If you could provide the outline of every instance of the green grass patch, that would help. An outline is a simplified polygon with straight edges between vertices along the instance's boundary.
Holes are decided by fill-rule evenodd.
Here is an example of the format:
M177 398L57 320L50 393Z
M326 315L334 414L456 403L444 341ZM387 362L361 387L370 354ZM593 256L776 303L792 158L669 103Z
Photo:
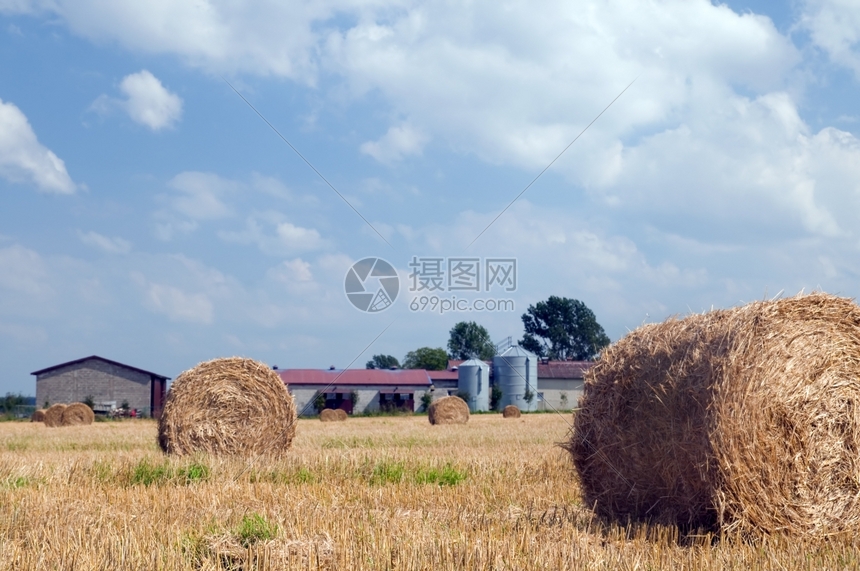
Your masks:
M421 467L414 473L414 481L418 484L436 484L440 486L454 486L464 481L467 477L466 472L458 470L449 464L440 468L432 467Z
M375 464L372 469L370 477L370 483L375 484L398 483L404 480L405 468L403 462L394 462L382 461Z
M8 476L2 483L2 487L10 489L18 489L27 487L38 483L37 479L32 478L25 476Z
M211 473L209 467L199 462L194 462L185 466L175 467L171 466L169 462L152 463L147 459L143 459L134 466L131 472L129 481L131 485L162 485L170 483L185 485L207 480Z
M255 513L245 515L235 531L235 536L245 548L255 543L263 541L270 541L276 537L279 527L275 524L266 520L262 515Z
M456 486L467 478L467 472L459 470L449 463L441 467L425 466L421 465L416 467L408 466L403 462L383 461L375 463L370 472L369 483L373 485L380 485L394 483L408 482L419 485Z
M249 474L251 483L262 482L269 482L279 484L307 484L316 482L318 478L313 472L304 466L301 466L296 469L283 471L275 470L264 472L253 471Z

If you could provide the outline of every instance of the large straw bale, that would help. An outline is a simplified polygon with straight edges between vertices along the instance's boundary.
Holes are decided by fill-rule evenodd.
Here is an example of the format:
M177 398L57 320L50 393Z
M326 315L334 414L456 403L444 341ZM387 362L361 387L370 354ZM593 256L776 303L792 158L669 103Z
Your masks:
M860 308L850 300L819 293L760 303L642 326L606 350L587 376L569 447L580 480L585 504L594 507L599 515L614 520L638 519L754 534L782 533L813 537L860 528Z
M202 451L220 455L281 455L288 450L294 437L297 414L294 400L278 375L265 364L249 359L235 357L210 360L182 373L174 381L167 396L163 411L159 421L158 442L164 452L181 455Z
M428 410L429 422L434 425L439 424L464 424L468 422L470 414L468 406L464 400L456 396L448 396L440 399L431 403Z
M45 414L45 410L43 409L38 409L34 411L34 412L31 416L31 422L44 422Z
M502 414L504 418L519 418L521 415L521 411L517 406L513 405L508 405L503 408Z
M60 422L61 426L67 426L88 425L94 423L94 412L89 406L83 403L78 402L67 405L63 410Z
M62 416L63 412L67 405L62 403L58 403L50 406L44 413L44 424L49 427L57 427L61 426Z
M348 415L346 411L342 409L335 409L335 413L337 416L337 420L340 421L345 421L348 419Z
M320 420L323 422L336 422L346 420L346 414L344 410L338 409L323 409L320 413Z

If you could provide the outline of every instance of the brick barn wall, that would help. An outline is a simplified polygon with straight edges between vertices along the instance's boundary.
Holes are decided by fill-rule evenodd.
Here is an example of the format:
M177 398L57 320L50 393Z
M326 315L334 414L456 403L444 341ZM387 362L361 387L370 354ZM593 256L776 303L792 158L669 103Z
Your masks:
M150 415L150 376L142 373L93 359L63 367L37 376L36 387L37 406L42 407L47 400L50 404L80 402L90 395L97 402L115 401L118 407L126 399L131 407Z

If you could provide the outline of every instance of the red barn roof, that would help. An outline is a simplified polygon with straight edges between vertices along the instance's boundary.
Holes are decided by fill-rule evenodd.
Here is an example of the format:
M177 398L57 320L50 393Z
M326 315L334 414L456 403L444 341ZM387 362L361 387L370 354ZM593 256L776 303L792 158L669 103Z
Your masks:
M416 369L405 370L363 369L329 370L311 369L284 369L277 372L286 385L310 385L326 387L331 387L335 385L352 387L367 385L401 386L429 386L431 381L427 371Z

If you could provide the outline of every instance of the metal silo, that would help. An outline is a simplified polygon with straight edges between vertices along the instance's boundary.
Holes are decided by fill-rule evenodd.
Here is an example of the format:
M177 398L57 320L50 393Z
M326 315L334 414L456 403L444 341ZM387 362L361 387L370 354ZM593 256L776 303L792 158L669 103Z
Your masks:
M458 392L468 394L468 404L471 412L482 411L489 411L489 366L482 361L471 359L460 364L458 370Z
M493 369L495 384L499 386L502 392L499 408L513 404L523 411L535 411L538 407L537 378L537 356L519 346L512 346L493 359ZM525 398L528 392L532 393L533 397L530 404Z

